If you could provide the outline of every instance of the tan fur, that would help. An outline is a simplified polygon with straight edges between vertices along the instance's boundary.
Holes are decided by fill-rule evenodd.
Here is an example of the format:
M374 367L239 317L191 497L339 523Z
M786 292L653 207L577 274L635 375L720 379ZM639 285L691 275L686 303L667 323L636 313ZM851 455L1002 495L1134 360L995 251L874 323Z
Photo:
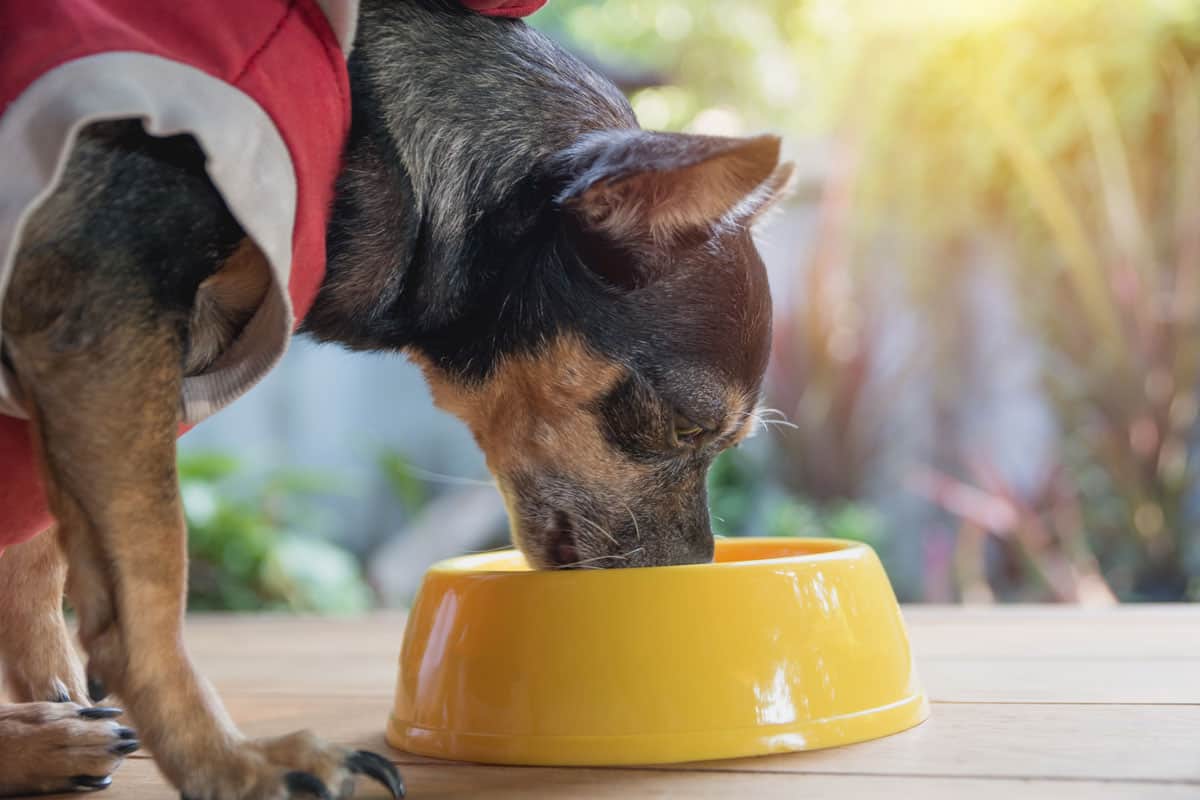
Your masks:
M573 477L600 497L610 497L613 507L620 507L621 497L630 495L630 487L643 478L643 471L627 461L605 439L596 414L589 407L614 387L624 374L624 368L591 352L576 336L563 336L535 354L509 359L500 364L491 378L480 384L464 384L451 378L426 359L413 355L414 361L422 368L438 406L465 421L484 453L509 509L514 541L530 554L538 551L530 545L519 514L514 509L515 499L511 484L514 475L550 473Z
M736 389L731 388L727 394L726 408L735 410L726 420L720 435L730 435L729 446L736 445L753 435L760 422L756 411L757 397Z
M324 781L337 796L345 796L353 784L344 763L350 752L304 735L263 742L246 741L229 720L217 696L191 665L181 639L186 585L185 531L175 469L182 345L172 320L154 314L150 298L122 297L120 313L102 301L104 287L87 283L91 273L59 262L46 250L21 250L4 309L6 344L28 400L43 477L69 565L66 590L78 614L80 639L88 656L88 672L121 698L162 772L185 794L201 797L276 800L289 796L282 776L292 770L306 770ZM25 772L0 758L0 783L19 786ZM0 751L10 752L25 733L0 726ZM86 413L80 413L81 398L86 398Z
M253 240L247 236L218 271L200 285L191 319L189 347L184 369L186 375L199 374L214 362L229 346L262 303L271 279L265 256Z
M795 190L795 165L790 161L777 167L771 175L757 188L726 213L723 222L734 225L751 225L763 219L784 200L789 198Z
M0 797L49 792L74 792L76 788L71 779L76 776L108 776L117 769L124 757L117 748L127 740L122 738L122 726L110 719L87 719L80 716L81 706L75 703L38 702L0 707L0 741L5 746L0 755Z
M624 368L594 354L576 337L562 337L541 352L503 361L488 382L469 386L453 380L425 359L414 357L428 378L436 405L460 417L468 425L488 459L489 467L498 474L509 474L519 468L551 467L589 476L593 482L611 482L621 479L609 446L605 442L594 415L585 410L619 381Z
M63 614L62 600L67 571L64 557L58 545L56 532L50 531L22 544L8 548L0 558L0 664L3 668L4 681L10 700L22 702L59 700L64 697L82 704L88 703L82 666L72 644Z
M753 141L746 148L729 151L698 163L676 169L643 171L628 177L597 182L571 204L594 228L605 231L619 239L641 238L647 234L655 241L664 242L685 231L706 227L731 216L740 221L748 220L775 201L790 179L792 169L790 163L776 170L778 154L778 140ZM764 147L775 149L774 157L765 160L760 152Z

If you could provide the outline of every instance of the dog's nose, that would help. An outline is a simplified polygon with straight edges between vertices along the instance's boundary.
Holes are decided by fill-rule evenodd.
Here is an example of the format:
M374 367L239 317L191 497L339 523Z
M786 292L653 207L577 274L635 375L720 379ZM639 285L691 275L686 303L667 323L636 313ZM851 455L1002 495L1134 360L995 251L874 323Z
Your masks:
M547 537L547 557L550 564L555 568L563 568L572 566L580 560L577 545L569 518L562 512L556 512L554 516L554 524Z

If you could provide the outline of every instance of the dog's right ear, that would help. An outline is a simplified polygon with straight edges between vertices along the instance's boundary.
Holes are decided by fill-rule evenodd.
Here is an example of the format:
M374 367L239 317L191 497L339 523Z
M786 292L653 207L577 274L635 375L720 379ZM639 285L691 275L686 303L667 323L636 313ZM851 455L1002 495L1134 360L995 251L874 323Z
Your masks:
M774 136L734 138L630 130L590 134L563 154L565 172L571 177L557 199L587 229L621 242L663 241L721 222L745 223L773 202L784 191L792 172L792 164L779 165L780 140Z

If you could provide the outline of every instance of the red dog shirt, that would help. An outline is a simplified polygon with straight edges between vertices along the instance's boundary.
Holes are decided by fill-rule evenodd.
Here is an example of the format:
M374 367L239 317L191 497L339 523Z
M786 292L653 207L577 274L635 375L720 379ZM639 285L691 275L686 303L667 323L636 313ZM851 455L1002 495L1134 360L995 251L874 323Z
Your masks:
M21 228L32 208L51 191L79 129L100 119L141 118L151 134L192 133L206 152L210 176L235 217L266 255L274 283L242 336L206 373L185 380L183 402L185 421L194 424L247 390L281 358L295 323L310 307L324 274L326 216L351 115L346 57L356 17L353 0L208 0L182 3L151 0L0 0L0 222L0 298L10 275ZM0 548L25 540L49 526L50 519L32 452L29 426L14 377L0 371Z
M184 426L195 424L246 391L280 359L294 327L310 307L324 275L327 213L351 114L346 63L357 19L357 0L206 0L188 3L154 0L0 0L0 209L0 309L23 226L31 210L52 191L79 129L102 119L139 118L152 135L193 134L208 155L208 174L236 219L264 252L274 279L266 297L238 340L203 374L186 378L183 389ZM16 381L0 363L0 551L45 530L51 521L34 457L31 433ZM462 0L468 8L492 16L526 16L541 7L546 0Z

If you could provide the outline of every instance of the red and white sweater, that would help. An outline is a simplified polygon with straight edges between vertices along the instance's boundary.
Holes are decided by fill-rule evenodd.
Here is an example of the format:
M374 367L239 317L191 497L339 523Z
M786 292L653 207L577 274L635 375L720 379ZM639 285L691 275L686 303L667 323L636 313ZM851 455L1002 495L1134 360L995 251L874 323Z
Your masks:
M186 378L182 397L185 427L197 423L245 392L281 359L293 330L312 304L325 273L325 226L341 152L351 119L346 59L354 36L358 0L196 0L190 3L155 0L0 0L0 265L0 309L24 223L34 207L54 189L79 129L96 120L139 117L152 135L191 133L208 155L208 173L236 219L264 252L272 273L272 286L241 337L204 374ZM0 551L44 531L51 522L35 458L28 416L15 378L0 366ZM546 0L462 0L471 9L495 16L524 16L540 8Z

